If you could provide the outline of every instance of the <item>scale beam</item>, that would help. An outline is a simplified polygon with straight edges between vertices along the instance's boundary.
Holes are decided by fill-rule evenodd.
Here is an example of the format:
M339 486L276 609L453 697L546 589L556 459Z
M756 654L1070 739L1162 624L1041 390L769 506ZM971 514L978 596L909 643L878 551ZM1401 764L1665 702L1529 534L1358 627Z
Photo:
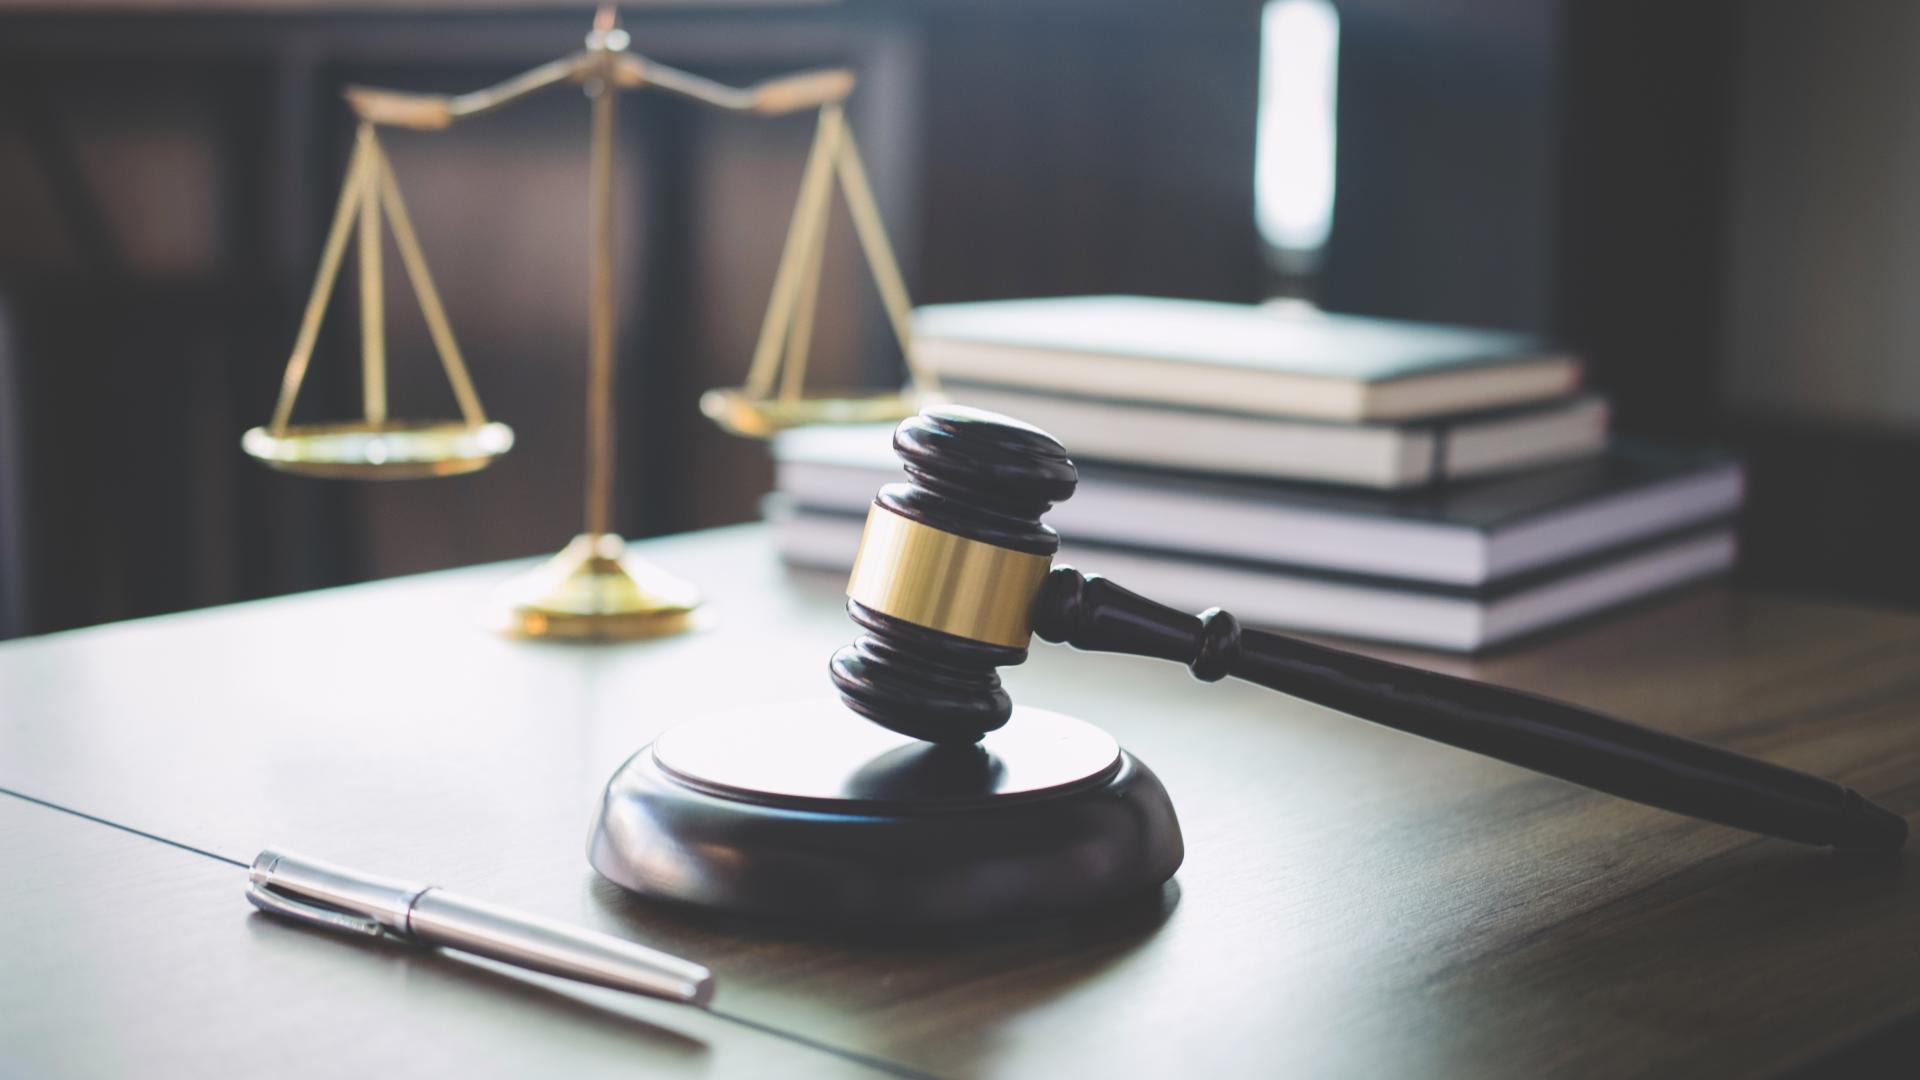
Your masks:
M850 96L856 82L855 74L845 69L821 69L772 79L744 88L731 87L631 53L620 56L615 66L615 81L623 89L653 88L721 110L771 116L840 103Z
M360 86L347 87L343 97L360 118L371 123L414 130L444 130L457 121L495 111L546 88L578 80L597 64L597 54L591 50L585 50L533 69L491 87L459 95L425 94Z
M835 68L797 73L745 87L733 87L630 53L619 53L614 59L612 81L621 90L654 89L726 111L775 116L845 101L855 87L856 77L850 70ZM598 50L583 50L486 88L459 95L417 93L356 85L345 89L344 98L360 119L380 125L418 131L444 130L461 120L495 111L554 85L582 82L594 76L601 62Z

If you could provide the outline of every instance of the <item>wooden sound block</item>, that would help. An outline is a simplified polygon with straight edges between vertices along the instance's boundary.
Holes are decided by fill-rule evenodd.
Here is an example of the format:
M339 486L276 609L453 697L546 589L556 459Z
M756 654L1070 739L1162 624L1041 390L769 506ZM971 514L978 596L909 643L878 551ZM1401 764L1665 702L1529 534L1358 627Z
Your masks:
M597 872L642 895L762 917L819 923L926 926L1044 917L1137 897L1169 880L1184 857L1181 835L1170 799L1154 774L1099 728L1064 715L1023 707L978 746L936 746L881 729L831 701L771 708L701 720L671 730L635 754L609 781L593 830L589 856Z

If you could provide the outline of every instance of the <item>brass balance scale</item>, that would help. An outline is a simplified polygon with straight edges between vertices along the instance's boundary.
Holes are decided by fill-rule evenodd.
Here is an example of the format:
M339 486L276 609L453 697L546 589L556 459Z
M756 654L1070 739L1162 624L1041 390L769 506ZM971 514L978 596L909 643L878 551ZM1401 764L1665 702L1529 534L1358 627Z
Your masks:
M244 450L275 469L301 475L358 479L406 479L457 475L483 469L514 444L510 427L488 419L465 366L377 131L381 127L434 132L559 84L581 84L593 104L589 193L589 373L587 399L587 492L584 530L553 558L504 586L490 622L511 636L574 639L643 638L687 629L700 602L697 590L627 551L609 525L613 486L613 400L615 301L612 279L613 148L616 101L621 91L654 89L722 110L771 117L817 108L818 123L757 344L744 385L708 391L701 410L727 432L760 439L799 425L902 420L938 394L937 382L917 363L909 324L910 302L842 107L856 80L842 69L809 71L735 89L633 54L611 6L603 6L582 50L480 91L459 95L428 95L355 87L344 95L362 123L271 421L243 436ZM836 180L908 371L908 385L898 392L864 395L810 393L804 384L832 194ZM401 420L388 415L381 231L385 218L460 411L460 420ZM357 224L363 406L359 420L294 425L292 416L349 237Z

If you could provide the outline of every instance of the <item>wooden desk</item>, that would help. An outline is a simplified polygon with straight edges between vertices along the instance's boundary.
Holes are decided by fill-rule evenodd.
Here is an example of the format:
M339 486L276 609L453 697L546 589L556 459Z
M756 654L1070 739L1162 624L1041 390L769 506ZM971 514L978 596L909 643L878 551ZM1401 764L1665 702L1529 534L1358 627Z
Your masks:
M555 1077L674 1075L830 1077L855 1073L883 1077L840 1056L689 1009L523 973L481 960L391 944L342 949L340 940L236 907L245 876L242 869L16 799L0 799L0 858L9 869L0 890L0 1077L247 1077L444 1076Z
M1810 1064L1920 1017L1920 882L1912 855L1860 862L1628 805L1242 685L1198 686L1177 666L1042 647L1007 679L1017 699L1100 721L1159 772L1187 828L1188 863L1158 901L1059 925L918 941L861 941L752 925L645 904L596 879L583 860L585 833L600 784L627 755L666 726L722 708L827 695L825 657L850 636L834 580L782 571L754 527L650 542L648 554L708 589L715 626L656 644L591 647L505 643L479 631L473 615L508 568L483 567L0 645L0 786L244 861L270 843L378 871L419 877L680 952L716 968L722 1019L641 1003L587 1010L460 977L454 965L272 925L246 914L237 868L75 820L35 825L0 885L0 970L86 1022L0 1007L0 1059L110 1066L111 1033L137 1030L144 1073L209 1071L192 1050L210 1025L230 1062L280 1061L297 1042L314 1072L344 1073L372 1057L402 1072L453 1065L449 1043L469 1037L498 1072L518 1062L754 1072L762 1054L782 1054L780 1071L859 1067L841 1051L942 1075L1534 1075L1549 1071L1754 1073ZM1920 810L1920 619L1706 589L1693 591L1503 657L1428 662L1607 709L1840 780L1910 817ZM141 934L98 870L106 848L125 851L191 935ZM174 991L136 994L138 971L173 970ZM40 807L1 805L0 836L20 817L53 818ZM239 969L252 993L214 994ZM71 873L76 909L50 890ZM769 1037L747 1021L830 1049Z

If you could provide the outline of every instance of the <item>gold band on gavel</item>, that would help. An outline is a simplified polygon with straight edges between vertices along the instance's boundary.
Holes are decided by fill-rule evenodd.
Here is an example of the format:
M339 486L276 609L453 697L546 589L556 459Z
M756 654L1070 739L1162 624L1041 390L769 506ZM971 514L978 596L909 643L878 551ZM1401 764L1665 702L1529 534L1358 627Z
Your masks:
M847 589L848 597L868 608L923 627L977 641L1018 648L1027 646L1031 633L1031 610L1051 566L1051 557L1009 549L949 533L903 517L875 503L870 511Z

